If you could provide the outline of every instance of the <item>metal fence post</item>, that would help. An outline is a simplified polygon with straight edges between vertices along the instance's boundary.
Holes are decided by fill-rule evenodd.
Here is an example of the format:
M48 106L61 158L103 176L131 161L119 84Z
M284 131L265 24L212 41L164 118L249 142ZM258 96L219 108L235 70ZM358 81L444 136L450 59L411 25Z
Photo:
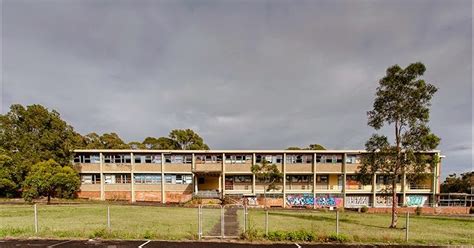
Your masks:
M268 224L268 216L269 218L268 214L268 210L269 209L265 210L265 235L268 236L268 227L269 229Z
M339 235L339 211L336 210L336 235Z
M244 226L243 230L245 234L246 233L247 225L247 206L244 206Z
M202 225L202 211L201 207L203 206L199 205L198 206L198 239L201 240L202 238L202 229L201 231Z
M107 209L107 226L110 230L111 227L110 214L110 207L108 204Z
M35 233L38 233L38 223L37 208L37 204L34 204L34 219Z
M223 240L225 235L224 232L224 208L221 204L221 237Z
M406 221L405 236L405 241L408 242L409 236L409 213L407 210L406 217Z

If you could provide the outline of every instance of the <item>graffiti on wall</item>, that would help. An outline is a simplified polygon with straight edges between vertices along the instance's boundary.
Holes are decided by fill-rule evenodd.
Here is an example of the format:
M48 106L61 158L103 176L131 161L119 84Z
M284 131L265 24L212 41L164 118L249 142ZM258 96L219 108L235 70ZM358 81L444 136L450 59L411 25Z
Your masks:
M393 200L392 196L376 196L375 203L376 206L391 206L392 204L392 198Z
M329 196L317 196L315 200L315 205L318 207L342 207L343 205L343 198L339 197Z
M287 195L286 200L288 205L291 206L313 206L314 204L314 199L312 195L308 194L298 194L294 195Z
M252 206L256 206L258 205L257 198L255 197L246 197L247 203L247 205Z
M287 205L297 207L305 207L309 206L324 207L342 207L343 203L343 199L341 197L327 196L318 196L314 198L312 194L291 194L286 196L286 201Z
M356 207L369 206L369 196L350 196L346 197L346 207Z
M428 200L428 198L427 196L417 195L411 195L406 197L406 205L410 207L413 207L424 206Z

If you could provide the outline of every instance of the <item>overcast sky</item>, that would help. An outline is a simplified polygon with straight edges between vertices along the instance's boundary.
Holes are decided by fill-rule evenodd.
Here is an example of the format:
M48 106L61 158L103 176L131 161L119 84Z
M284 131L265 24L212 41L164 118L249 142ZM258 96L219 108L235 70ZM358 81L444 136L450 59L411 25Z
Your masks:
M142 140L148 136L165 136L174 128L193 128L213 149L275 149L319 143L330 149L362 149L367 138L375 131L367 126L366 111L371 109L378 81L385 73L386 68L394 64L404 67L419 60L426 65L425 79L440 88L433 100L430 127L443 139L439 148L446 157L442 169L443 177L449 173L472 170L472 12L470 0L432 1L332 1L194 1L46 0L4 0L2 8L2 113L7 112L10 105L16 103L27 105L37 103L56 110L81 134L92 132L116 132L127 141Z

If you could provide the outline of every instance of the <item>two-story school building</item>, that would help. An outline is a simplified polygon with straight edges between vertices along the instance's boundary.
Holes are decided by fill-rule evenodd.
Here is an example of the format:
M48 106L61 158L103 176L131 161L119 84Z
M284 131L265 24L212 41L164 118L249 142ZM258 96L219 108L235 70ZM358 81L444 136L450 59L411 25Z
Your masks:
M164 203L177 203L189 201L193 198L220 198L229 197L249 205L261 205L265 203L270 206L289 207L386 207L391 205L392 197L386 189L389 188L387 175L374 173L370 184L363 184L357 180L356 173L361 161L361 156L365 151L359 150L183 150L75 150L74 165L79 171L82 183L78 195L82 198L103 200L152 201ZM427 170L425 180L415 185L407 182L407 174L401 177L396 188L399 204L405 206L426 206L435 204L440 188L440 162L432 169ZM251 173L251 164L257 164L264 160L276 164L283 175L277 190L266 192L267 200L263 200L264 190L266 183ZM440 151L433 151L426 154L440 155Z

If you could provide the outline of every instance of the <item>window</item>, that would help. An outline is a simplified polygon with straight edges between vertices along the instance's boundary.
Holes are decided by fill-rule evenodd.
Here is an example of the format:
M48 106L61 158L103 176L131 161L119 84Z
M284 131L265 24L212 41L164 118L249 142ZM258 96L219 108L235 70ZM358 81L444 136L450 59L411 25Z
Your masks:
M161 175L155 174L136 174L135 173L134 178L135 183L140 184L160 184L161 182Z
M82 154L80 155L75 155L73 161L75 163L100 163L100 158L99 154Z
M184 158L184 163L189 164L193 163L192 162L192 155L185 155Z
M240 176L234 176L234 182L237 183L251 183L252 179L253 178L249 175L244 175Z
M125 184L130 183L130 175L128 174L106 174L104 175L105 181L103 181L107 184Z
M98 174L82 174L81 177L81 183L84 184L100 184L100 175Z
M192 175L176 175L176 184L191 184L192 182Z
M168 184L172 184L174 180L175 181L176 180L176 176L172 175L165 175L165 183Z
M328 176L326 175L317 175L317 183L322 183L327 184L328 182Z
M346 163L351 164L355 164L356 162L356 155L346 155Z

